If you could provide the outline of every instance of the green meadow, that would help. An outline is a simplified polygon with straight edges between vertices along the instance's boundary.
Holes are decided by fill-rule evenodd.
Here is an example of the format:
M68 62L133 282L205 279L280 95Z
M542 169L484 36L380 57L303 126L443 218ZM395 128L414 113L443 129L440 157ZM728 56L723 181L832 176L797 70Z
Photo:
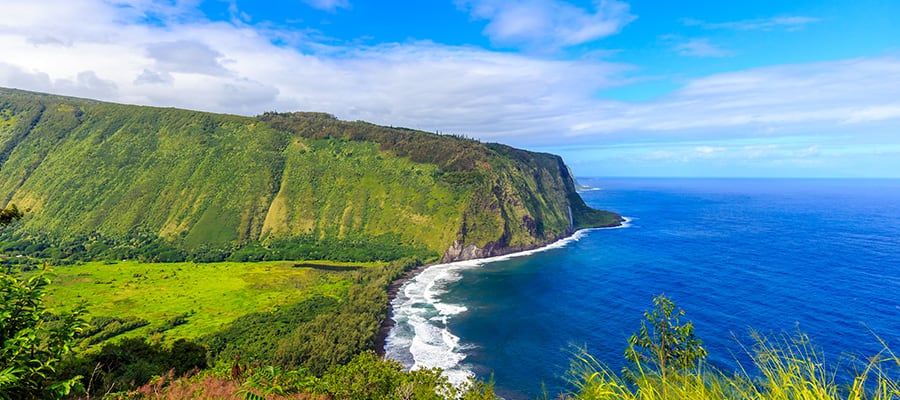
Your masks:
M51 308L68 308L86 299L91 317L135 318L145 320L148 324L122 334L126 336L150 336L164 341L168 338L196 338L215 332L241 316L251 313L276 311L279 307L300 302L315 296L325 296L340 300L345 298L352 283L350 271L382 265L380 263L288 262L151 263L124 261L115 263L97 262L53 268L55 278L47 293ZM182 317L181 324L167 328L166 323Z

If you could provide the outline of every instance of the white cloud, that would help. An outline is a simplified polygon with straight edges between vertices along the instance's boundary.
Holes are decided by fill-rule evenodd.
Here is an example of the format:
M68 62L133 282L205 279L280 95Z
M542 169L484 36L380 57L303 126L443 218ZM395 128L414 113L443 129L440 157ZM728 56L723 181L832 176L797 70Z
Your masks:
M30 43L36 46L50 45L53 46L62 46L66 47L71 46L72 42L71 41L49 35L43 35L39 36L35 36L29 37L26 40Z
M819 18L800 16L783 16L776 17L753 19L737 21L717 23L713 23L695 19L684 19L683 23L688 26L698 26L707 29L724 29L745 31L754 30L770 31L780 29L791 31L800 29L809 24L821 21Z
M30 72L16 65L0 62L0 85L18 87L38 91L52 91L52 84L50 76L47 73L34 71Z
M856 154L869 150L864 147L848 147L832 145L823 150L823 146L816 144L809 145L801 143L786 144L774 144L743 146L737 145L741 141L735 141L734 147L722 146L695 145L689 142L650 143L627 147L614 152L609 152L610 158L622 160L636 160L677 163L706 163L707 165L739 163L751 165L756 165L776 163L801 163L808 162L825 157L840 157Z
M770 144L768 145L759 145L747 146L743 147L742 152L747 159L759 159L766 158L770 157L773 153L778 151L781 147L780 145Z
M795 158L808 158L815 157L820 155L820 146L814 145L800 150L795 153Z
M345 9L350 8L350 4L348 0L301 0L305 3L313 7L318 9L332 12L339 8L343 8Z
M93 98L108 98L115 95L118 86L114 81L99 77L95 71L81 71L70 78L51 79L49 74L38 71L29 72L17 66L0 62L0 85L9 86L59 94ZM4 85L5 82L14 83L18 85Z
M152 43L146 46L147 56L155 62L157 69L167 72L180 72L219 75L227 74L227 69L218 61L224 56L219 52L214 50L206 44L188 40L178 40L176 41Z
M872 105L851 111L847 117L843 122L849 124L864 122L896 119L900 119L900 103L892 103L894 104Z
M266 31L243 25L176 18L162 26L117 22L128 18L115 15L115 8L98 1L98 14L109 13L109 22L95 21L92 28L113 40L80 37L67 48L32 46L25 38L51 25L64 34L81 30L81 23L71 18L34 25L28 32L0 33L0 53L16 55L5 59L6 65L0 72L0 85L40 91L58 92L59 82L76 81L79 71L94 71L96 76L116 83L115 90L85 92L80 94L104 100L256 115L269 110L308 110L327 111L349 120L361 119L379 123L505 140L520 135L544 136L548 126L566 126L566 112L589 106L585 101L598 90L616 85L615 76L626 70L625 66L597 61L550 61L468 47L451 47L428 42L417 42L360 48L330 47L298 37L303 48L316 50L311 54L272 44ZM65 94L77 95L73 85L67 85ZM29 19L27 11L10 18ZM126 9L127 15L140 14L140 10Z
M497 43L507 45L523 45L533 47L566 47L591 42L617 33L626 25L637 18L630 14L628 4L615 0L603 0L595 1L593 11L583 9L559 0L458 0L456 4L469 11L474 18L489 21L484 33Z
M77 74L74 80L70 80L64 79L57 82L56 85L57 89L65 93L71 93L95 98L100 97L106 97L115 93L117 89L117 84L113 81L108 79L104 79L98 76L96 72L92 71L82 71Z
M715 156L715 154L725 152L729 150L727 147L723 147L717 146L718 147L709 146L703 145L705 146L698 146L694 148L695 153L702 157L707 157L707 158Z
M661 140L666 137L683 138L707 138L772 137L784 135L830 135L840 132L861 137L874 137L894 143L898 138L889 138L900 122L895 93L900 92L900 59L890 56L776 66L713 75L689 81L684 87L663 98L649 102L595 104L592 116L584 116L568 133L574 136L584 136L583 141L621 142L631 140Z
M166 84L171 85L174 81L172 75L167 72L161 72L155 71L148 69L144 69L138 76L133 83L140 85L141 84Z
M837 132L872 138L870 142L897 143L896 127L900 124L900 58L887 56L759 68L688 79L680 90L652 101L622 102L598 98L598 92L631 81L632 66L592 60L550 60L511 53L420 42L353 48L320 43L300 35L293 38L300 48L273 45L270 31L239 23L210 22L185 11L135 1L128 7L116 7L103 0L58 1L52 10L16 4L7 9L0 36L0 86L96 98L103 100L253 115L268 111L327 111L344 119L454 133L529 147L563 143L610 144L694 140L696 144L686 150L694 154L723 154L728 152L706 152L706 138L775 138L786 135L829 135ZM70 40L65 46L49 43L36 45L33 39L45 33ZM163 19L158 23L134 23L149 13Z
M704 57L724 57L732 55L733 53L718 46L710 42L709 38L696 38L686 39L672 35L663 36L663 40L670 43L674 51L683 56Z

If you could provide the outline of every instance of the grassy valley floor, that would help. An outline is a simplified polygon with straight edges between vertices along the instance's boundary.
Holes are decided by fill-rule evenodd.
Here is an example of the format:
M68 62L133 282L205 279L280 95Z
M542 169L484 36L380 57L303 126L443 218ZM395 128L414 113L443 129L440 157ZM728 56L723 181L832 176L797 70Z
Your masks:
M297 303L315 296L323 296L341 300L345 298L352 283L351 272L367 268L384 267L385 263L341 263L322 261L289 262L153 263L142 263L135 261L112 262L94 262L78 265L54 268L55 280L48 293L51 308L66 308L86 298L91 317L137 318L145 320L148 324L128 332L127 336L149 336L153 339L176 338L197 338L214 332L243 315L255 312L272 312L282 306ZM162 331L175 320L180 320L178 324Z

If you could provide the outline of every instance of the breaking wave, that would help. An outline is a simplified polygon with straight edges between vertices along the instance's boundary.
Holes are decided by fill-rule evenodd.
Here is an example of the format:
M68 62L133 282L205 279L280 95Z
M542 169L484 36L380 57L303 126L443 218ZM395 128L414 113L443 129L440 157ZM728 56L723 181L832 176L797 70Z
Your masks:
M391 303L392 309L391 317L395 322L386 339L385 352L386 357L400 362L409 369L430 368L441 368L445 376L454 384L459 385L475 375L470 367L465 364L466 350L471 349L449 330L448 324L452 317L467 312L465 304L453 304L442 301L441 295L446 292L445 288L450 284L460 280L462 271L480 267L489 263L527 256L543 251L564 247L583 238L592 229L576 231L573 235L540 248L501 256L442 264L432 265L404 283ZM630 219L626 218L621 227L627 227Z

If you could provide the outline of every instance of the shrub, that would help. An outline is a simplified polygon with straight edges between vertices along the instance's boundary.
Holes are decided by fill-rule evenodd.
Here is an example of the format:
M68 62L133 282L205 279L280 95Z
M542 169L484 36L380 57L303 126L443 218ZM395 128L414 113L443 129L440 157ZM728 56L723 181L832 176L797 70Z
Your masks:
M699 363L706 355L689 322L683 325L676 317L683 315L682 311L675 312L675 304L661 295L654 300L656 310L647 312L640 331L630 338L626 356L634 365L633 369L625 370L620 376L581 348L575 352L566 378L573 390L569 393L561 395L561 399L595 400L620 399L719 400L723 399L824 400L900 400L900 376L894 376L900 368L900 358L887 348L869 361L865 369L855 375L849 385L838 384L835 380L836 372L829 366L807 337L801 334L778 341L753 333L755 344L748 351L754 365L740 368L739 372L729 374Z
M76 335L87 325L84 318L85 304L81 304L62 316L53 316L47 311L44 299L44 290L51 282L48 271L44 270L26 279L22 279L6 274L0 274L0 314L0 369L0 399L42 399L59 398L78 389L79 376L59 378L57 372L61 360L69 354Z

